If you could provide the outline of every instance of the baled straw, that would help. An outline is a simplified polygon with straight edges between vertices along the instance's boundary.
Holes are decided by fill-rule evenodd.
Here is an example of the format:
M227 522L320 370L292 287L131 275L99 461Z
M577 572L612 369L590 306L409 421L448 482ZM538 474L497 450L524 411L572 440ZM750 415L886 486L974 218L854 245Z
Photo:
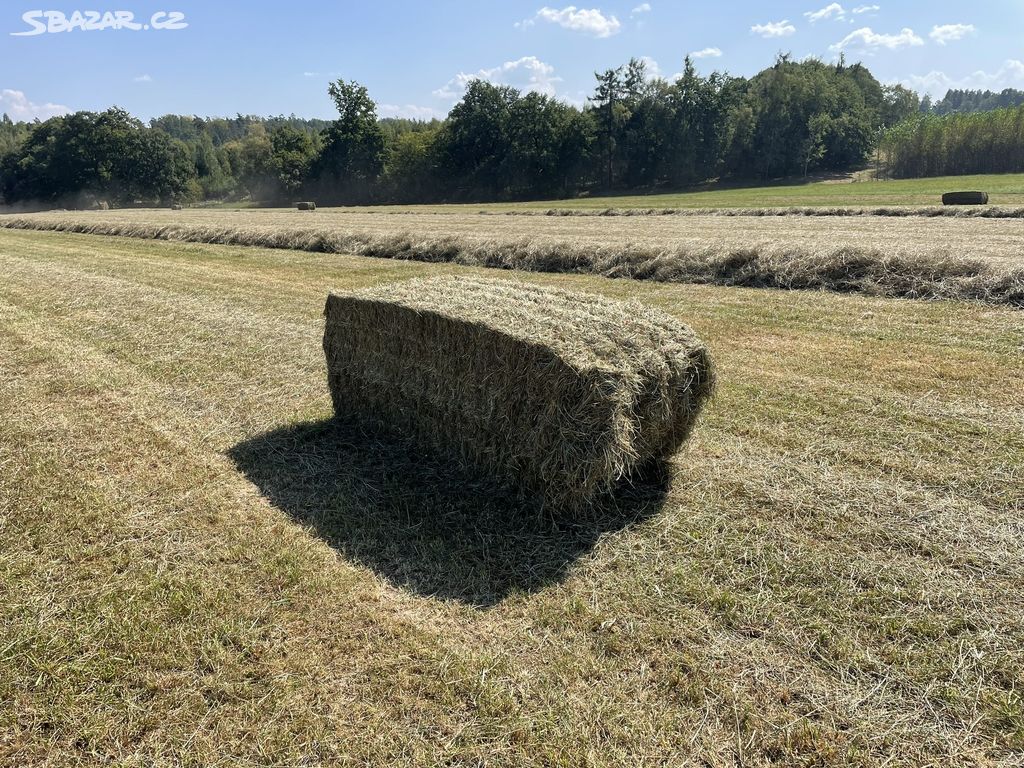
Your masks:
M439 277L385 285L353 294L328 296L324 341L330 388L336 412L346 418L369 419L406 434L420 444L460 458L469 465L515 483L553 507L579 511L622 479L674 453L690 434L701 408L713 390L714 376L707 350L691 330L670 316L637 303L614 302L600 297L509 281L462 277Z

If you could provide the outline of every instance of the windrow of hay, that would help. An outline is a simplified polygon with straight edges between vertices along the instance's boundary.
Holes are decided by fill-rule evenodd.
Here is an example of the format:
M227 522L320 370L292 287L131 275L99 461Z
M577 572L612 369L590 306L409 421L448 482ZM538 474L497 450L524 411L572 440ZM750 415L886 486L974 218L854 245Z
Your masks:
M324 342L330 390L338 416L381 423L432 449L456 456L471 467L519 486L554 509L578 513L624 478L674 454L689 435L715 381L707 349L690 329L670 316L635 302L614 302L601 297L503 280L442 277L389 284L345 295L327 297Z
M971 257L954 256L943 252L903 252L901 242L889 249L878 246L787 244L783 242L756 242L749 245L688 243L672 246L670 237L648 244L623 242L608 244L577 238L565 240L503 234L490 240L468 233L453 235L386 234L386 229L356 231L328 226L260 225L255 217L234 222L220 217L215 224L180 220L150 221L140 217L110 219L81 214L77 216L0 216L0 227L298 250L433 262L449 262L472 266L540 272L592 274L615 278L783 289L829 290L895 298L972 300L1024 308L1024 269Z

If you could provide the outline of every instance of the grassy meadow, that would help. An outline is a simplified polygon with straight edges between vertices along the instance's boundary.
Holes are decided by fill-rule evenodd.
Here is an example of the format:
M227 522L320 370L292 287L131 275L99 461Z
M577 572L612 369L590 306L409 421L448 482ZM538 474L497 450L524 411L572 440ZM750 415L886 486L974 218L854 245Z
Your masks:
M567 524L509 504L483 480L392 439L333 423L321 347L326 292L437 274L495 274L469 267L308 252L0 229L0 765L222 765L1012 765L1024 757L1024 326L1020 310L965 302L897 301L860 295L613 280L595 276L510 273L522 280L644 301L687 321L709 345L721 376L718 394L675 462L672 488L636 488L593 519Z
M485 211L491 212L564 210L583 212L597 212L608 209L747 209L805 207L822 208L928 207L941 205L941 195L946 192L964 190L989 192L991 205L1007 207L1024 206L1024 174L988 174L880 180L873 177L870 172L860 172L830 178L787 178L768 184L761 182L740 183L734 182L711 183L688 189L665 192L606 194L559 199L490 203L460 203L351 206L353 210L387 211L458 212ZM202 203L202 208L212 210L258 209L260 204L245 201L235 202Z
M748 185L728 184L713 184L690 190L660 193L583 197L573 199L487 204L387 206L400 209L449 210L489 210L494 211L564 209L591 210L613 208L729 208L923 206L940 205L942 193L960 190L988 191L991 205L1024 206L1024 174L1003 174L971 175L894 180L876 180L859 174L849 178L797 180L789 179L772 184L752 183Z

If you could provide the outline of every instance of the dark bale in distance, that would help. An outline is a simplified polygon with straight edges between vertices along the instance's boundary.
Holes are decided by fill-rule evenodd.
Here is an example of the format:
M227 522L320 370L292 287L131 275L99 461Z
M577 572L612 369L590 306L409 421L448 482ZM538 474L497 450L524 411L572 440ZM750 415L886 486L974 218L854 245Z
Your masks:
M973 191L948 192L942 195L942 201L943 205L987 205L989 198L987 192Z

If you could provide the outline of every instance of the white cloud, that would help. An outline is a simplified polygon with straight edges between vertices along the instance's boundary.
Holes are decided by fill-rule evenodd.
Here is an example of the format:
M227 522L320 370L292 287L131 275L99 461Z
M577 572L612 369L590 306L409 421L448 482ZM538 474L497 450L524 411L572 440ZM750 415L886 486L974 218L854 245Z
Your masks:
M497 84L510 85L524 91L533 91L550 96L555 96L555 85L563 79L555 76L553 67L534 56L526 56L514 61L508 61L499 66L487 69L481 69L474 73L460 73L432 93L437 97L454 101L461 98L468 84L476 78Z
M404 105L380 104L378 107L378 113L380 117L384 117L405 118L419 120L430 120L436 118L440 119L445 116L431 107L414 105L408 104Z
M24 121L31 121L38 118L42 120L71 112L70 108L63 105L51 103L37 103L30 101L22 91L7 89L0 89L0 114L7 113L15 122Z
M1011 87L1024 87L1024 61L1011 59L1005 61L998 71L990 73L983 70L978 70L966 76L958 78L952 77L941 71L932 71L924 75L913 75L902 80L903 85L923 93L927 93L940 98L950 89L981 90L999 91Z
M845 9L838 3L834 2L816 11L806 12L803 14L812 24L822 20L833 18L837 20L841 20L845 18Z
M573 6L568 6L560 10L543 6L532 18L515 23L516 27L525 28L533 25L540 21L556 24L566 29L591 35L600 38L607 38L621 31L621 22L613 15L606 16L600 9L584 9Z
M851 48L862 50L870 52L883 48L890 50L923 45L924 41L909 28L903 28L899 34L890 34L876 33L869 27L863 27L852 32L839 42L830 46L830 51L839 52Z
M855 7L852 11L853 14L875 13L881 9L879 5L874 4L870 5L863 5Z
M783 20L778 22L769 22L765 24L755 24L749 29L752 33L757 34L764 38L774 38L790 36L796 32L796 28L787 20Z
M590 91L585 91L581 90L574 93L575 94L563 93L559 95L559 99L564 102L580 109L584 108L590 99L592 94Z
M959 24L954 24L938 25L934 26L929 34L930 38L939 45L945 46L947 42L960 40L966 36L975 32L975 27L970 24Z
M631 16L635 16L640 14L647 13L651 12L652 8L650 3L645 2L638 5L631 10Z
M708 47L697 51L691 52L690 56L695 59L710 58L719 58L724 54L718 47Z
M133 82L142 83L148 83L153 81L152 77L148 74L143 74L133 78Z
M638 58L645 66L645 71L648 79L653 79L660 78L663 76L658 62L649 56L642 56Z

